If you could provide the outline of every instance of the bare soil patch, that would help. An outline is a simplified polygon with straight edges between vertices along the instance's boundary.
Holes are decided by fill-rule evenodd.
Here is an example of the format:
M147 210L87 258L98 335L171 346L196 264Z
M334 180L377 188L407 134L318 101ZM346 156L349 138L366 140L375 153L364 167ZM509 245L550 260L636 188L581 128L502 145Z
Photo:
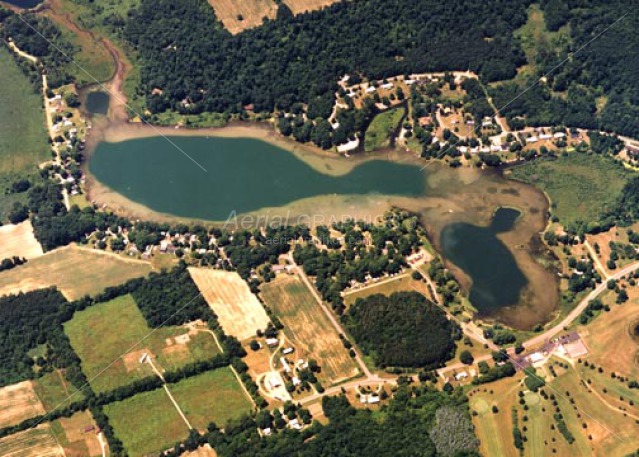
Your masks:
M242 340L255 336L257 330L264 330L270 321L262 305L254 294L252 294L248 286L237 273L218 270L199 268L189 268L190 274L209 305L217 317L225 333L232 335Z
M34 389L31 381L23 381L0 389L0 428L17 424L26 419L40 415L46 412Z
M0 455L7 457L66 457L63 451L51 433L49 424L42 424L36 428L28 430L0 439Z
M31 259L44 255L42 247L35 237L33 231L31 221L27 220L19 224L13 224L5 225L0 227L0 260L15 256Z

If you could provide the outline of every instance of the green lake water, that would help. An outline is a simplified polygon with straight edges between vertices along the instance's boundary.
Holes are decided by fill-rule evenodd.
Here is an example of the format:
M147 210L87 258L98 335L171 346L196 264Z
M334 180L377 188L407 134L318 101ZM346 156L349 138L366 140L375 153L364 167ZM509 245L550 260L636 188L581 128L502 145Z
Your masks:
M89 165L90 172L102 183L131 200L163 213L199 219L224 221L233 213L241 214L269 207L282 207L301 199L326 195L376 195L418 196L425 192L424 175L417 166L401 164L380 160L365 161L343 176L332 176L318 171L288 151L259 140L244 138L171 137L170 141L204 167L204 171L163 137L152 137L116 143L100 143L94 152Z
M515 305L519 302L521 292L528 283L527 279L518 267L512 254L504 244L497 238L497 234L511 230L521 213L515 209L507 208L499 208L494 215L491 223L487 228L466 223L453 223L444 228L441 235L441 243L444 255L467 274L472 280L469 299L477 310L480 316L489 316L505 307Z
M110 98L109 94L101 91L93 91L87 94L85 103L85 107L88 112L92 114L99 114L104 115L108 114Z

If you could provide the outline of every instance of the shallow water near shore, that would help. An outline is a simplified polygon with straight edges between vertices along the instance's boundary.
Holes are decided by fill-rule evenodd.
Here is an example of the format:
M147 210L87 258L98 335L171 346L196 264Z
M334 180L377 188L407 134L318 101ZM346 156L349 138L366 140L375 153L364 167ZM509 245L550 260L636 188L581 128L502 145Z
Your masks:
M89 162L91 199L124 215L160 220L195 220L237 224L248 227L277 221L315 225L350 218L378 221L391 206L398 206L419 214L437 248L447 257L447 264L455 272L465 290L472 294L476 279L463 265L475 254L464 249L455 257L446 255L446 228L459 223L484 228L489 226L496 210L501 207L516 208L519 215L514 228L505 225L495 232L502 247L484 260L488 269L493 261L504 262L523 277L523 284L513 282L503 283L504 293L517 299L500 300L494 307L480 309L481 316L487 319L495 318L517 328L527 329L550 319L557 305L557 279L533 258L533 242L546 223L547 202L543 194L532 187L505 179L498 173L482 171L471 168L453 169L436 163L422 171L423 162L407 153L390 153L386 155L362 155L348 159L308 152L295 147L293 152L268 139L223 137L205 136L201 131L194 137L185 132L167 138L152 136L140 126L122 134L124 141L97 143ZM495 223L504 222L500 216Z

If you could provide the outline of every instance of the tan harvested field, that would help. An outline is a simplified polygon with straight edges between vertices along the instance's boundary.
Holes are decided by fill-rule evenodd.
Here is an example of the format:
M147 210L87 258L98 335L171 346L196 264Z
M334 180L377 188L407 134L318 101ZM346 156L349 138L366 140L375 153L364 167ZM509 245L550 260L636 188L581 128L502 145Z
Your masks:
M217 457L215 450L211 448L210 444L206 444L200 447L194 451L187 452L181 455L187 457Z
M423 282L418 280L414 280L409 273L390 279L385 279L377 283L372 284L361 289L347 292L344 296L344 301L346 306L350 306L359 298L365 298L376 294L380 294L388 296L396 292L405 291L414 291L416 288L428 296L429 293L427 285Z
M262 305L254 294L252 294L248 286L237 273L211 269L199 268L188 268L191 276L207 302L218 318L220 324L226 334L232 335L241 340L255 336L257 330L265 330L270 320Z
M0 439L0 456L7 457L64 457L65 455L62 449L56 441L51 432L49 424L43 424L34 429L31 429Z
M234 35L246 29L262 25L264 16L274 20L277 12L277 6L273 0L209 0L209 4L213 7L217 19L220 20L226 29ZM241 15L242 20L238 19Z
M603 366L606 371L613 371L619 374L633 378L639 378L639 344L631 335L632 329L635 325L639 325L639 292L637 287L627 287L629 301L621 305L611 303L611 312L603 312L587 325L578 328L589 350L587 360L599 366Z
M337 2L339 0L284 0L284 2L291 10L295 15L303 13L309 11L317 10L325 7Z
M33 233L32 223L28 220L19 224L9 224L0 227L0 260L16 256L32 259L43 255L43 250L40 244L35 237Z
M296 348L295 358L315 358L322 368L319 378L332 384L344 379L355 376L358 372L357 366L344 347L336 330L309 290L299 277L295 276L278 277L269 283L262 285L261 292L266 303L280 319L285 326L284 333L292 341Z
M131 259L100 251L82 248L75 245L70 245L47 253L16 268L0 273L0 296L20 292L26 292L53 286L57 286L67 299L72 300L78 299L87 294L92 295L99 293L108 287L121 284L130 279L147 275L151 271L151 267L147 262Z
M26 419L40 415L46 412L34 389L31 381L24 381L0 389L0 429L8 426L15 425Z

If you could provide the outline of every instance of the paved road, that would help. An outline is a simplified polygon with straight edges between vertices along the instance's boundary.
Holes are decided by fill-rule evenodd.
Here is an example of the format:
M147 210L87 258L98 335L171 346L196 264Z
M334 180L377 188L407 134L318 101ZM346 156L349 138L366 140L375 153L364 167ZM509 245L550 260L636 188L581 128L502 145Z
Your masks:
M546 342L562 331L566 327L572 323L584 310L590 301L594 299L607 289L607 284L604 282L599 285L583 299L562 321L552 328L541 334L534 337L523 343L523 347L527 349ZM608 278L611 279L617 280L622 277L639 269L639 262L635 262L620 270Z

